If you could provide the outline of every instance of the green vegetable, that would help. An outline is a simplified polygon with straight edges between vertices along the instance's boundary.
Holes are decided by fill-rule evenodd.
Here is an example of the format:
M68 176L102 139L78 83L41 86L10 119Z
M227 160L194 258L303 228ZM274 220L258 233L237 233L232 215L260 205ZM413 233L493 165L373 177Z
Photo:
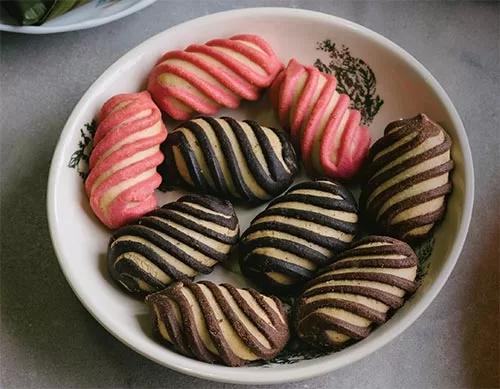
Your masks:
M90 0L47 0L43 1L37 0L17 0L15 1L2 1L1 3L8 12L13 17L22 25L38 25L42 24L46 21L57 17L66 13L76 7L89 1Z
M2 2L3 5L14 18L22 25L33 25L39 23L47 13L50 6L52 6L53 1L25 0L23 1L8 1Z

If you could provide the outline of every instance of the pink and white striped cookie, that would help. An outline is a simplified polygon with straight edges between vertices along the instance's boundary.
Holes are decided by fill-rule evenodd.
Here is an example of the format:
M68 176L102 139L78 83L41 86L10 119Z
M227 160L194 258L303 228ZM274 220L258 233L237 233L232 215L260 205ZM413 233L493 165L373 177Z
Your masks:
M148 88L158 106L173 118L179 120L187 120L197 113L208 115L213 115L222 107L235 109L239 106L241 99L250 100L257 100L261 89L269 86L283 66L281 62L265 40L255 35L237 35L227 39L214 39L202 45L195 44L191 45L184 50L176 50L165 53L155 66L149 76Z
M102 106L98 119L99 124L94 137L92 150L89 161L90 171L85 183L85 188L90 200L91 207L98 218L109 228L117 228L156 208L157 204L153 191L161 184L161 177L155 169L165 159L158 146L166 139L167 131L161 119L161 114L148 92L144 91L139 93L122 94L112 97Z
M370 144L370 135L367 127L360 125L361 116L359 111L349 108L350 100L349 96L337 93L336 88L337 81L335 77L321 72L313 66L305 66L292 59L286 67L276 78L271 87L271 101L283 126L289 130L293 142L302 155L302 159L307 169L321 175L333 178L346 179L351 178L359 169L367 154Z

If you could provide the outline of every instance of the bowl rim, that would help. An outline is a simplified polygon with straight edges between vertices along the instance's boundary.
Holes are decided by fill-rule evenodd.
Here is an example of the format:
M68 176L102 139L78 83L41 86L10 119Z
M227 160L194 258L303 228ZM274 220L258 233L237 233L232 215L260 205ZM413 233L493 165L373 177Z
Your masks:
M214 381L238 384L273 384L298 381L322 375L350 364L361 359L395 339L419 317L434 299L446 282L456 263L466 238L471 218L474 196L474 175L472 158L466 132L456 109L447 94L430 72L410 54L387 38L365 27L339 17L315 11L280 7L259 7L225 11L199 17L174 26L149 38L125 54L105 70L102 74L88 89L76 105L68 119L61 134L54 153L49 174L47 197L47 207L49 228L53 246L61 268L68 282L82 304L108 332L132 349L151 360L169 368L185 374ZM62 248L57 239L57 199L55 187L58 177L58 172L63 161L64 140L69 140L69 132L88 96L92 94L101 80L135 57L152 41L169 32L195 25L201 21L216 23L228 18L239 17L250 14L275 15L281 17L302 17L337 24L355 31L366 39L373 40L399 57L424 79L442 102L456 131L456 140L463 154L464 164L464 202L463 211L456 237L447 259L424 295L406 313L404 318L393 324L390 331L382 336L373 338L368 341L349 347L346 355L333 359L325 357L311 365L307 363L303 366L291 365L264 370L260 367L246 367L234 368L200 362L170 351L171 355L167 360L156 356L153 349L143 342L138 339L134 340L115 326L111 317L94 305L89 304L85 299L84 292L76 287L77 281L70 276L68 262L64 260Z
M0 31L29 34L48 34L82 30L100 26L128 16L145 8L157 1L158 0L139 0L138 2L123 10L114 14L104 17L96 18L70 24L58 26L22 26L0 23Z

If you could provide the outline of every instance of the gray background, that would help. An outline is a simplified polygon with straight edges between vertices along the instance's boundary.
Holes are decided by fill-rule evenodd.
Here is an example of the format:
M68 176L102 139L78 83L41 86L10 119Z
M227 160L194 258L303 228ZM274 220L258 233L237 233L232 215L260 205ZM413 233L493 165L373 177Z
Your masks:
M88 314L72 292L59 269L49 238L45 208L46 184L50 160L60 132L76 102L95 79L120 56L147 38L182 21L217 11L250 6L271 5L308 8L344 17L379 32L408 50L434 74L457 107L468 133L475 165L476 199L470 232L461 257L447 284L426 312L396 340L359 362L325 376L303 382L281 386L285 388L375 387L386 388L417 387L499 387L499 199L499 45L500 3L459 2L289 1L160 1L152 6L120 21L90 30L45 36L1 34L1 169L1 383L3 387L125 387L226 388L231 386L194 379L159 366L130 350L112 337Z

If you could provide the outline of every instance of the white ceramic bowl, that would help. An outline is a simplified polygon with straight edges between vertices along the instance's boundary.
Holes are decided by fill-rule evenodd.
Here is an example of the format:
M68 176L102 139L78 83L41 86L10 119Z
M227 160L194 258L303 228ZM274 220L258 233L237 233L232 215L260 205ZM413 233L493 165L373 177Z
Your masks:
M21 26L2 8L0 15L0 31L5 31L30 34L45 34L72 31L91 28L106 24L132 14L139 11L155 2L156 0L94 0L76 8L63 15L48 21L40 26Z
M468 141L461 121L452 103L440 85L419 62L401 48L380 35L361 26L333 16L304 10L275 8L258 8L224 12L199 18L179 25L150 38L117 61L91 86L74 109L62 133L53 158L48 186L48 215L53 243L62 269L77 296L93 316L112 334L133 349L156 362L183 373L212 380L236 383L277 383L305 379L332 371L362 358L389 342L415 321L436 296L445 283L457 260L467 234L473 202L473 168ZM364 340L339 352L308 360L297 360L293 363L234 368L207 364L180 355L162 346L152 338L146 307L141 302L130 297L112 283L106 271L105 256L109 233L97 220L89 209L81 178L67 164L81 139L80 128L94 117L102 103L114 94L141 90L150 69L164 51L186 47L189 43L202 42L215 37L227 37L238 33L258 33L269 41L284 62L292 56L305 63L312 63L318 58L327 64L329 55L317 48L317 43L329 38L340 48L344 44L349 52L332 53L337 60L361 58L370 66L376 78L376 92L384 102L370 126L374 139L379 138L387 122L424 112L443 126L453 138L452 153L456 166L452 176L454 189L449 201L446 217L435 233L435 244L431 257L431 264L420 288L393 317ZM267 100L256 103L245 103L239 110L220 112L239 118L253 118L265 124L276 125ZM207 277L215 281L225 280L240 285L244 284L242 277L220 267ZM260 208L252 211L237 210L243 230ZM158 194L160 204L175 199L180 193Z

